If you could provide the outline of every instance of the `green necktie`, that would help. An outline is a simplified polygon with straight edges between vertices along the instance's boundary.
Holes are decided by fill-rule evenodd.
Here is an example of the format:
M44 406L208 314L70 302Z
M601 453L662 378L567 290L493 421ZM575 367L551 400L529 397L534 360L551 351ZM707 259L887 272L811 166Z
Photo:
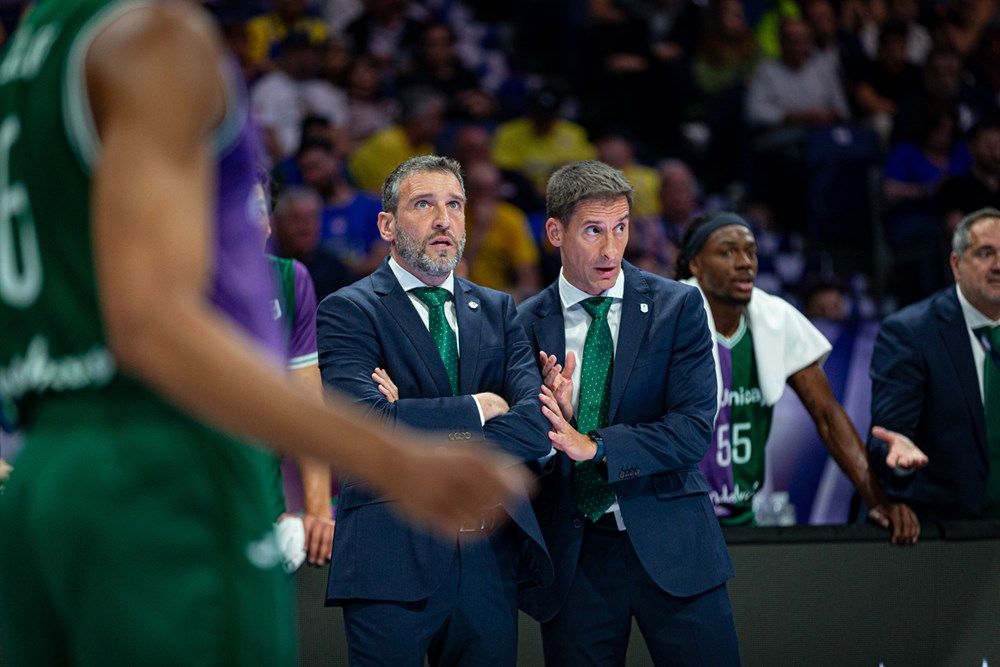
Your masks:
M429 331L438 349L448 375L453 395L458 395L458 356L456 335L445 317L444 304L451 296L447 289L436 287L420 287L409 291L429 307Z
M607 425L608 419L613 362L613 342L606 316L614 300L610 297L592 297L581 302L582 307L592 318L586 337L583 351L578 405L577 430L584 434ZM615 496L611 486L603 478L592 461L576 461L573 480L574 500L583 513L593 521L601 517L614 502Z
M989 475L986 488L984 507L984 515L989 518L1000 518L1000 368L988 352L984 360L983 384L984 411L988 451L988 461ZM1000 326L992 326L975 330L976 336L985 335L989 338L993 350L1000 354Z

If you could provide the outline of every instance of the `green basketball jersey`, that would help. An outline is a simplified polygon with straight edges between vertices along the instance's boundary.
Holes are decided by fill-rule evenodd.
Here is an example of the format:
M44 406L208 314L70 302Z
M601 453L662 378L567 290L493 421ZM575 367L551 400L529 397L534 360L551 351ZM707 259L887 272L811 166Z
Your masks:
M88 29L103 12L114 12L129 3L110 3L100 0L41 1L32 8L18 31L13 35L0 60L0 328L0 396L15 402L28 394L102 387L114 378L114 363L106 348L96 295L90 224L89 168L97 144L87 108L81 46L89 43Z

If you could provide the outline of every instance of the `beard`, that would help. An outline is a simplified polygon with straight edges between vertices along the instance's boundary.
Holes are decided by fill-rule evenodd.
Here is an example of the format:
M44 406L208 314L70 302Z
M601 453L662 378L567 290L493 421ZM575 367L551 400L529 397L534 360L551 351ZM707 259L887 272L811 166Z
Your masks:
M464 233L458 240L449 232L435 232L424 239L420 240L397 228L397 234L393 244L400 256L404 260L412 267L430 276L439 277L446 276L455 269L463 254L466 239ZM425 251L428 239L445 234L455 245L456 251L453 256L433 256Z

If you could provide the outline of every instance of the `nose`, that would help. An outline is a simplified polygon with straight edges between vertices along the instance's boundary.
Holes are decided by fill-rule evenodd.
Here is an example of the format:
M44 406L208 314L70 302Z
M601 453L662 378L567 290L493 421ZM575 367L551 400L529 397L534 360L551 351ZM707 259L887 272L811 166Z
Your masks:
M444 230L449 228L452 223L449 213L451 213L447 206L447 202L440 202L435 208L435 214L433 222L434 229Z

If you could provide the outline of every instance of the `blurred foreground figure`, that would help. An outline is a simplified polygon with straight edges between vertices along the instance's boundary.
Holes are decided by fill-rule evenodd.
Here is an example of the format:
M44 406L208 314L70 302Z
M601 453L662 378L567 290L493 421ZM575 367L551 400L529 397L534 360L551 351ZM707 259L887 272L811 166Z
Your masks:
M399 429L389 438L336 398L330 406L283 374L279 327L269 312L273 291L254 222L248 212L258 153L235 66L225 62L214 29L200 9L186 3L103 2L95 0L42 0L29 11L0 63L0 405L12 405L27 442L0 502L0 644L6 665L184 663L293 664L295 658L291 591L279 570L280 553L268 514L258 458L266 455L211 427L290 452L320 457L400 500L399 510L448 534L509 494L520 473L486 454L425 446L439 444Z

